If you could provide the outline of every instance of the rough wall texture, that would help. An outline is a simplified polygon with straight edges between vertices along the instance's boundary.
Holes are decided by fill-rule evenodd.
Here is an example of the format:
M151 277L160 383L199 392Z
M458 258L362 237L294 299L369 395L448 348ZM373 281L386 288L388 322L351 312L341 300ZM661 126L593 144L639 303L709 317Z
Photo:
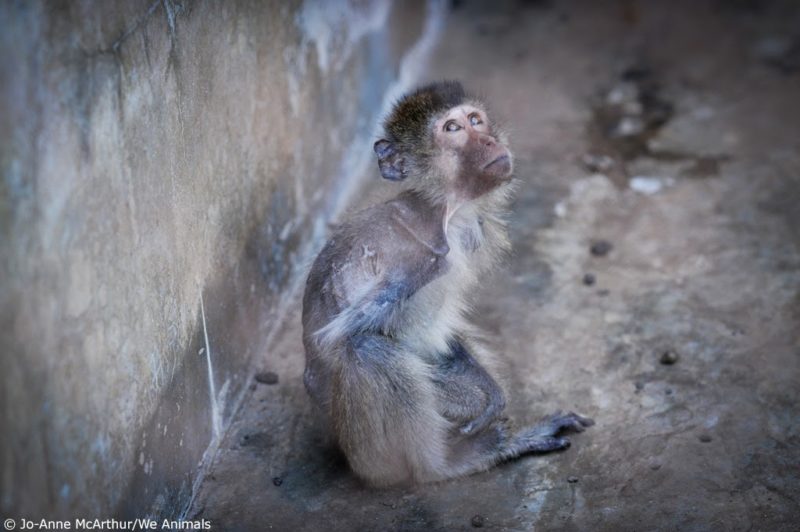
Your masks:
M269 338L306 257L348 191L347 167L370 149L362 140L370 135L386 93L400 72L401 57L419 39L427 12L423 4L393 6L387 2L164 2L3 3L0 7L0 313L1 510L4 515L29 517L176 514L187 503L198 463L225 426L246 383L253 357L269 357Z

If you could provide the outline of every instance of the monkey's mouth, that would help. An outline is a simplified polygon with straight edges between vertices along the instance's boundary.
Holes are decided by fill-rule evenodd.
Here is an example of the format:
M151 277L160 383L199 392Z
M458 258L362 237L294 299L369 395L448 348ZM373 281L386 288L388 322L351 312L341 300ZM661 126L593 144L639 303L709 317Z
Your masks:
M510 160L509 156L504 154L498 157L490 162L484 166L484 170L487 170L497 165L509 165Z
M499 156L484 166L483 171L489 174L493 175L497 178L503 178L511 174L511 161L508 154L504 154Z

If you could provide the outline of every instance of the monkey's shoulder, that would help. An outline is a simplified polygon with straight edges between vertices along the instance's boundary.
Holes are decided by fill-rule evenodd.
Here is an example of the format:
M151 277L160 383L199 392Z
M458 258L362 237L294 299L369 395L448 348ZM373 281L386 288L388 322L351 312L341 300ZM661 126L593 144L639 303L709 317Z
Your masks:
M432 206L417 196L405 194L383 204L390 221L389 225L396 231L404 235L414 247L418 248L425 255L433 254L434 256L443 257L449 253L450 249L443 227L444 208Z
M405 279L419 287L442 273L446 267L445 257L450 250L440 222L436 223L436 214L422 211L418 205L398 198L369 208L356 214L340 226L334 234L322 254L324 258L322 267L330 268L331 275L347 278L350 284L354 281L372 279Z

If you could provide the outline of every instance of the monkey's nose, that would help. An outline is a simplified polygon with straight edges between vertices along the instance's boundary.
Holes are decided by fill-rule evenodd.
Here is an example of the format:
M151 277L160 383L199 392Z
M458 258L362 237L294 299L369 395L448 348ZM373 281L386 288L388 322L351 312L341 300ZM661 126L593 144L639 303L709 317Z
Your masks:
M493 147L497 144L494 138L490 136L487 135L483 137L482 141L485 146L489 147Z

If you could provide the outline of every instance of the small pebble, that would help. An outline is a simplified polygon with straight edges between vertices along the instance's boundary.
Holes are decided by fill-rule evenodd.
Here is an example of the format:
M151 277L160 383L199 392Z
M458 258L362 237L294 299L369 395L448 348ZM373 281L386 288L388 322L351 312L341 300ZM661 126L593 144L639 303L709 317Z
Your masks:
M579 479L577 476L569 476L567 479L568 483L577 483Z
M645 383L641 381L637 381L633 384L635 385L635 389L637 393L643 389L644 389L645 385Z
M704 443L707 443L712 441L712 437L710 435L706 434L702 434L699 436L699 440Z
M656 471L654 470L658 470L661 468L661 464L657 463L653 463L655 464L651 464L650 469Z
M671 365L675 364L678 360L678 355L673 349L668 349L661 354L660 359L660 363L664 365Z
M605 240L596 240L591 243L590 250L591 254L595 256L601 257L606 255L610 252L613 247L611 243Z
M269 385L273 385L279 383L279 378L277 374L273 372L267 372L260 372L255 375L255 380L260 383Z
M275 486L278 487L282 485L283 479L279 476L277 476L272 478L272 481Z
M594 274L590 273L586 273L583 277L583 284L587 286L591 286L595 284L596 279Z
M483 516L479 515L474 515L471 519L471 525L476 528L480 528L483 527L485 520Z
M666 396L667 395L671 395L673 394L673 390L671 388L667 388L665 391Z

